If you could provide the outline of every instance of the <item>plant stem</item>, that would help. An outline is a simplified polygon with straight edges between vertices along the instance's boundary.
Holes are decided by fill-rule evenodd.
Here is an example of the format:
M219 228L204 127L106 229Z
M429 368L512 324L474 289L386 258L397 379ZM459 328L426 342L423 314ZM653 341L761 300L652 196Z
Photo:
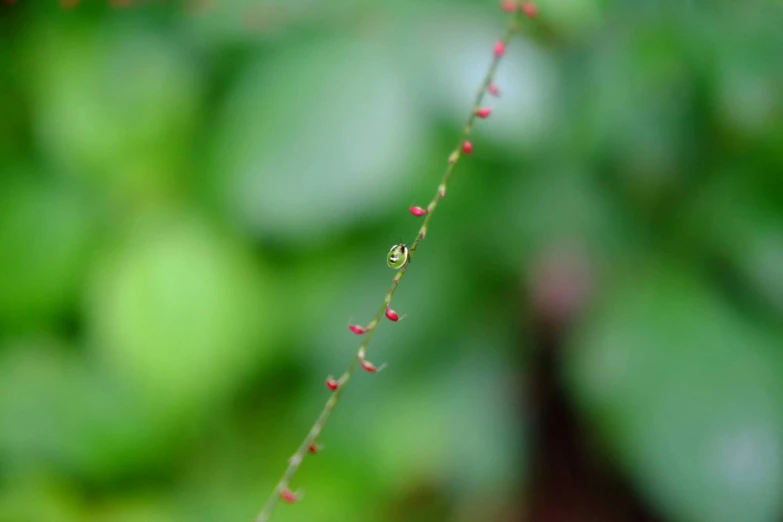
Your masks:
M319 416L294 454L289 460L288 466L263 508L256 518L254 522L268 522L283 492L288 490L290 482L307 454L311 445L316 441L339 399L344 388L357 366L365 356L367 348L374 331L384 314L402 278L410 265L408 261L394 276L391 287L386 294L382 304L372 320L368 325L364 339L351 363L339 379L339 386L331 394ZM496 53L480 86L456 149L449 157L449 162L435 195L428 206L426 215L415 240L410 247L411 258L424 237L433 213L439 200L444 197L446 188L454 170L462 155L461 148L469 136L477 117L476 112L480 107L488 88L493 81L498 66L505 53ZM516 10L505 34L501 40L504 49L518 28L521 10Z

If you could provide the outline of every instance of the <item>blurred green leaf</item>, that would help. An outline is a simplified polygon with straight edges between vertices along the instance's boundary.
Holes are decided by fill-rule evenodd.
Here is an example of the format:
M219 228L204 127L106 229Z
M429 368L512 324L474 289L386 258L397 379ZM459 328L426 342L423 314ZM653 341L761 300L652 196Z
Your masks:
M688 234L696 234L705 251L728 263L736 269L746 286L753 289L752 295L758 297L764 308L779 316L783 314L783 200L774 189L769 192L761 179L753 179L758 177L753 166L741 165L718 173L702 187L698 197L694 198L688 223Z
M405 186L414 174L410 165L426 146L421 117L410 102L412 94L394 72L394 64L386 44L353 38L346 35L307 42L287 47L266 60L258 60L248 65L234 87L224 108L219 128L214 172L218 175L228 211L250 229L277 238L309 237L377 215Z
M143 26L120 22L93 27L82 24L68 25L49 22L30 30L31 82L35 99L33 121L36 138L55 167L64 174L99 182L121 201L147 201L175 191L185 168L199 106L201 77L193 63L173 38L162 38Z
M84 520L84 511L74 490L62 481L46 474L18 474L13 481L8 481L0 491L0 520L18 522L34 522L44 520L51 522L79 522Z
M85 364L83 360L68 352L55 341L33 338L6 345L0 364L0 457L15 471L23 473L46 466L97 483L135 474L165 462L171 457L171 446L166 444L178 436L161 417L157 417L117 381Z
M42 326L55 319L60 319L73 307L80 292L80 285L88 270L89 249L95 229L93 222L95 215L85 198L60 185L49 185L26 176L0 180L0 259L2 263L0 271L0 327L15 329L21 327Z
M779 492L783 486L783 391L780 383L781 341L748 323L691 275L670 265L656 268L637 268L616 282L614 290L574 338L567 361L574 397L607 441L626 471L635 479L639 488L673 519L687 521L773 521L782 506Z
M149 216L137 223L96 280L88 314L97 351L118 372L127 376L152 404L164 407L177 407L182 412L201 411L209 405L221 402L262 361L275 351L268 343L270 298L267 277L262 266L251 261L244 250L229 239L220 236L200 219L189 214L171 213Z

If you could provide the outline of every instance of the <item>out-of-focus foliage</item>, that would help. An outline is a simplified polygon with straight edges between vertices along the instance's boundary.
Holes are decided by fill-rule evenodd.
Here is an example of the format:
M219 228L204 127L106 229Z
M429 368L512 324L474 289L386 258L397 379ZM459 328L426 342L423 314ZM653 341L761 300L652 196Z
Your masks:
M389 246L416 233L418 223L404 209L429 200L490 58L491 45L507 21L495 2L225 0L174 2L16 2L0 3L0 521L156 522L249 520L256 513L327 397L323 377L343 370L358 346L345 321L368 321L392 279L384 259ZM526 23L497 76L502 95L474 132L475 153L462 162L394 302L406 321L382 324L370 347L371 359L391 365L382 375L355 377L322 436L327 450L305 462L294 483L307 489L306 502L279 510L276 521L509 520L526 504L531 445L523 398L528 355L541 348L532 334L533 317L543 318L564 335L558 356L570 399L584 418L585 438L597 443L649 506L668 521L779 521L783 506L783 14L780 2L541 0L539 21Z

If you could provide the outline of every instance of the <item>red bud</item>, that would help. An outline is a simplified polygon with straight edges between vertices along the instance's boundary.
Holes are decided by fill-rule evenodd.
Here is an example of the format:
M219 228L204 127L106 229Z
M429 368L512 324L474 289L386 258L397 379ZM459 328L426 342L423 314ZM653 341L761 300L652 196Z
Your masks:
M536 5L532 2L524 2L522 5L522 9L525 14L530 18L534 18L537 14L538 10Z
M490 83L487 89L490 94L497 97L500 96L500 92L498 88L494 83Z
M349 329L354 333L358 335L364 334L367 330L361 326L357 325L348 325Z
M331 376L328 376L325 382L327 387L328 388L333 391L337 390L339 386L339 382L336 380L330 375Z
M480 118L487 118L491 113L491 109L489 108L480 108L475 111L476 116Z
M428 211L429 210L416 206L412 206L414 207L410 207L409 211L415 216L420 217L427 213Z
M291 491L291 490L287 488L280 491L280 498L284 501L288 503L295 503L301 499L301 495L297 493Z
M501 2L501 9L506 12L514 12L517 8L517 3L514 1L509 0L505 0Z
M505 46L504 42L500 41L497 41L494 47L494 54L497 58L503 55L505 51Z
M363 358L360 361L362 368L367 371L373 373L378 373L386 367L386 363L382 364L381 366L377 367L372 363Z
M399 318L398 314L387 305L385 314L388 319L392 321L396 322L400 319Z
M472 152L473 148L472 144L471 142L466 140L463 144L462 149L466 154L470 154Z
M314 442L310 444L309 443L308 450L310 453L315 454L319 452L322 448L322 446Z

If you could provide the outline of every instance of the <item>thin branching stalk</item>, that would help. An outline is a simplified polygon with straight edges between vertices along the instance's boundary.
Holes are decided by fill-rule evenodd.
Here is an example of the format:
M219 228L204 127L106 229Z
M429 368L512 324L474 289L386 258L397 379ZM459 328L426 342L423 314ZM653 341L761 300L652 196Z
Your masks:
M486 118L492 110L481 106L486 93L497 95L498 91L493 81L499 64L510 40L519 27L520 18L523 13L530 17L535 16L535 6L531 3L502 2L503 10L513 13L511 22L503 37L495 43L492 60L478 91L457 146L448 158L447 166L433 198L426 208L414 207L410 208L411 214L424 217L415 240L409 247L408 260L396 273L391 285L374 317L366 327L351 324L350 328L354 333L365 336L353 360L339 379L327 378L326 385L332 392L317 419L296 451L290 458L286 469L263 508L256 518L254 522L267 522L279 501L294 502L300 498L300 494L291 491L289 487L290 482L308 453L317 451L316 442L332 412L337 404L346 385L358 366L370 372L380 371L383 366L377 367L366 359L367 349L376 327L384 315L393 322L399 319L396 312L390 308L392 298L410 265L410 260L415 253L421 241L425 238L430 221L439 201L445 197L446 190L455 168L461 157L470 153L474 147L468 139L477 118Z

